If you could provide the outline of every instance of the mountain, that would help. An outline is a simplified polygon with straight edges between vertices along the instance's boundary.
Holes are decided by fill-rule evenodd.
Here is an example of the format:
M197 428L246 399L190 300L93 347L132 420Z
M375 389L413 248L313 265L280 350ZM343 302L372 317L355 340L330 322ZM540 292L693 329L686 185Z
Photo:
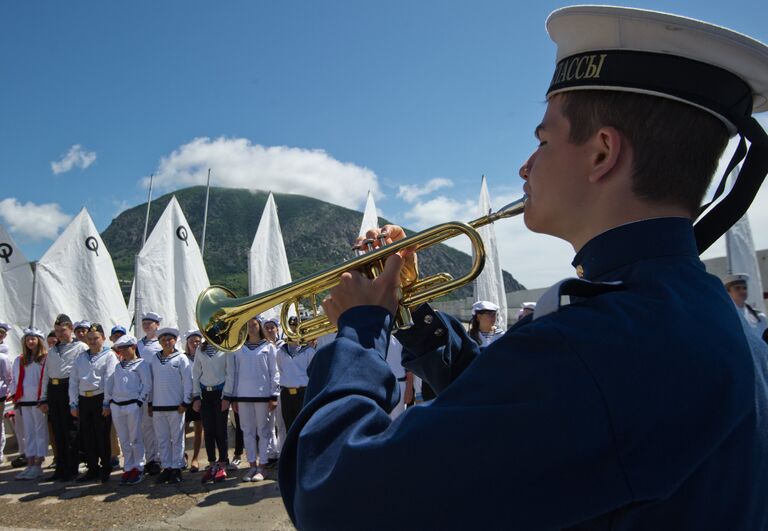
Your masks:
M350 243L356 238L362 218L362 213L305 196L286 194L274 194L292 277L296 280L353 258ZM228 287L240 296L248 295L247 269L248 253L268 196L268 192L212 187L210 192L209 211L204 260L211 283ZM125 291L129 292L134 273L134 258L141 246L146 213L146 203L122 212L101 235L113 259L117 273ZM205 187L199 186L179 190L153 200L150 209L150 232L174 194L177 198L196 238L200 241L203 223L205 200ZM468 270L471 264L471 256L441 244L419 253L419 263L422 275L445 271L457 276ZM526 289L505 271L503 275L507 291ZM452 293L448 298L472 297L472 284Z

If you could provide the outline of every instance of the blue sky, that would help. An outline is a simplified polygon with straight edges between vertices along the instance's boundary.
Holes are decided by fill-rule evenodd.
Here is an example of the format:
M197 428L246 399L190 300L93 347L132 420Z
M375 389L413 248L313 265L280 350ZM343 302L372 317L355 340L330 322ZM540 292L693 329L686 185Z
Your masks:
M0 223L9 229L30 260L39 258L70 219L85 205L101 231L121 210L146 200L146 176L157 174L156 195L192 184L204 184L207 167L212 166L214 184L304 193L363 211L367 189L374 190L380 214L411 228L422 228L450 218L473 219L482 174L486 175L494 204L519 196L521 184L516 171L535 145L532 132L544 111L544 95L554 64L554 47L543 28L547 13L567 2L455 1L202 2L160 1L4 2L0 4L0 153L3 193L0 197ZM519 219L498 227L503 266L529 287L540 287L572 274L570 246L545 236L526 234ZM672 12L725 25L768 43L768 5L765 1L634 1L633 6ZM768 247L768 220L758 212L752 222L758 248ZM708 254L724 254L721 245Z

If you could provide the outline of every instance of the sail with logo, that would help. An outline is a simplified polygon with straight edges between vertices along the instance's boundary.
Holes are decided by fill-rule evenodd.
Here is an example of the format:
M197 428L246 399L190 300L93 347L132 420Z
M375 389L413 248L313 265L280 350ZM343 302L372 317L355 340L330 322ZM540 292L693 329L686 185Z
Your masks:
M486 260L484 269L476 279L474 283L474 301L489 301L498 305L497 324L502 330L507 328L507 301L497 245L494 224L488 224L478 229L484 243L486 255ZM491 212L491 203L485 176L481 180L478 214L484 216Z
M153 311L163 316L163 325L177 325L182 332L197 327L195 317L195 308L198 294L210 284L199 247L180 206L175 196L173 196L136 258L136 268L134 291L131 296L131 310L135 307L137 316L136 333L140 335L140 320L143 313Z
M0 320L12 325L4 344L8 347L11 357L15 357L20 351L20 341L23 329L29 325L31 316L33 274L30 264L21 250L4 227L0 224Z
M129 316L114 268L112 258L87 211L84 207L37 263L34 295L34 325L43 330L50 330L58 313L65 313L75 320L85 320L101 323L107 334L112 326L129 324Z
M264 208L249 254L248 270L249 274L249 293L252 295L287 284L292 280L278 216L276 204L272 193L270 193ZM262 315L267 318L278 317L281 310L281 305L266 311ZM289 315L295 315L295 309L289 309Z

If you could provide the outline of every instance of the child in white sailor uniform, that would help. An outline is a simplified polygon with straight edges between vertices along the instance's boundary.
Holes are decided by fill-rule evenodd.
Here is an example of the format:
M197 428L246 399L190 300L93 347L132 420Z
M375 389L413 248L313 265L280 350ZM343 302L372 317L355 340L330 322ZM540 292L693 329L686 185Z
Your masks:
M141 431L142 417L142 405L148 402L148 396L152 387L152 378L148 361L137 356L136 338L130 335L125 335L116 340L113 348L121 358L112 375L107 381L104 398L105 413L111 414L120 442L124 456L122 484L133 485L142 481L144 468L144 448Z
M142 423L141 427L143 443L145 452L145 472L156 476L160 471L160 456L157 442L155 438L154 425L151 417L148 413L148 403L145 402L142 407ZM162 321L162 316L155 312L150 311L143 314L141 325L145 336L137 341L137 349L139 357L149 360L158 352L162 350L157 336L157 332Z
M265 339L258 318L255 317L248 321L248 337L243 347L234 353L232 363L227 367L223 405L227 408L231 400L235 402L234 407L239 413L246 451L250 464L250 468L243 477L243 482L259 481L264 479L262 466L269 460L267 447L272 434L270 430L269 413L276 409L279 392L279 376L276 363L276 347Z
M152 375L152 390L149 409L153 422L163 469L156 483L172 482L181 483L181 470L184 465L184 414L191 401L192 387L192 376L191 365L186 355L175 348L179 333L178 328L166 327L159 330L158 335L163 350L149 358L149 365Z
M24 334L22 338L22 354L14 360L12 372L13 376L13 383L11 391L16 409L21 412L20 420L17 416L17 422L22 421L24 428L24 446L28 465L26 469L17 475L15 479L37 479L43 476L42 465L48 448L48 428L46 416L38 407L42 390L43 373L46 360L47 352L45 345L45 337L40 330L33 328L24 329Z
M288 430L303 406L304 396L309 377L307 371L316 351L312 345L300 345L296 343L286 342L277 349L277 364L280 377L280 406L282 418L287 431ZM299 322L292 316L289 320L289 326Z
M268 459L264 466L271 469L277 465L279 456L286 433L286 429L282 414L282 407L280 398L278 397L277 408L273 411L269 411L269 415L270 431L272 435L267 446ZM286 343L281 336L280 323L277 317L259 319L264 331L265 339L275 345L277 350Z
M88 472L76 480L80 482L90 481L100 478L103 483L108 481L112 471L110 434L111 426L111 418L103 414L104 395L106 382L113 373L118 362L116 355L112 349L104 346L106 338L101 324L93 323L87 332L86 339L89 349L78 355L73 364L69 380L69 395L71 415L79 419L79 429L85 450Z
M3 418L4 416L4 408L7 397L8 399L9 390L12 385L12 377L11 364L7 352L7 348L3 343L5 337L10 327L7 323L0 323L0 403L2 406L0 409L0 466L4 461L4 452L6 441Z
M499 306L492 302L488 301L476 301L472 307L473 316L470 324L469 331L469 335L481 348L486 347L502 336L505 332L496 327L496 319Z
M194 411L199 412L203 426L205 446L209 464L202 478L202 483L213 481L220 482L227 478L226 470L228 463L228 441L227 424L229 405L223 406L222 398L227 372L227 367L231 362L232 356L217 349L208 342L203 342L198 348L194 358L192 371L193 377L193 398L192 407ZM200 332L196 330L188 332L188 338L191 334ZM218 447L218 460L215 458Z

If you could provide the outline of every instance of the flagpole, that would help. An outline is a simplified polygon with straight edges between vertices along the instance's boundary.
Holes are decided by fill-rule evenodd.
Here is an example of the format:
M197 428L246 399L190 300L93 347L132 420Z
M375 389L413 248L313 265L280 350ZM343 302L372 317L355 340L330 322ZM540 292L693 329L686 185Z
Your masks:
M139 303L140 299L139 294L138 271L139 267L139 255L146 242L149 221L152 196L153 178L153 174L151 174L150 179L144 229L141 247L135 256L134 283L134 312L132 325L134 330L134 335L137 335L136 325L140 322L137 318L140 314Z
M32 271L33 275L32 286L32 295L30 317L30 328L34 328L35 324L35 312L37 304L37 268L38 262L33 260L30 264Z
M204 219L202 232L201 243L201 256L204 257L205 244L206 236L207 218L209 201L210 183L211 170L209 167L208 172L206 194L204 213Z

